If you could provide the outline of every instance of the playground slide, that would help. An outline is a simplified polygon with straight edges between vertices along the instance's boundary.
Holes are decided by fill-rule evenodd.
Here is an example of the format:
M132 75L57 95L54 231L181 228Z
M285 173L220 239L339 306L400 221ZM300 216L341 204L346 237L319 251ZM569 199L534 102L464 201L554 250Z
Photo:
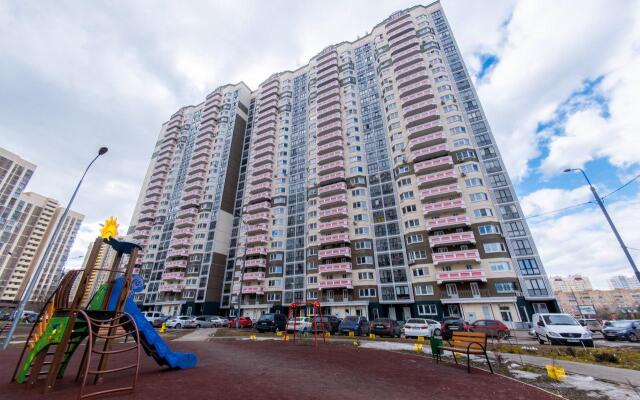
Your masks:
M165 342L140 311L138 307L133 300L133 293L127 299L125 305L124 312L130 314L135 321L140 334L141 343L147 354L153 357L160 366L166 365L171 368L178 368L183 369L192 368L196 366L197 359L194 353L182 353L171 351ZM117 278L107 306L108 310L114 310L123 282L123 278Z

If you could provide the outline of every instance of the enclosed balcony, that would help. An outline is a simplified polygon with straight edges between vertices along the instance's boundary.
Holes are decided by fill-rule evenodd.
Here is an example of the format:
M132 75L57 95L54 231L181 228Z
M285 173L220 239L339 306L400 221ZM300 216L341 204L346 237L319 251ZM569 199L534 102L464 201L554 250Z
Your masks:
M264 259L252 259L248 260L244 260L244 267L247 268L266 268L266 260Z
M167 269L174 269L172 268L181 269L186 269L188 261L186 260L175 260L171 261L166 261L163 266Z
M326 185L343 180L345 180L346 176L345 172L343 171L338 171L325 175L323 175L319 176L318 181L319 185Z
M322 155L323 154L328 153L339 150L343 150L343 148L344 144L342 139L338 140L335 140L327 144L320 146L318 146L318 155Z
M469 225L470 221L469 217L465 216L454 216L452 217L446 217L442 218L430 219L426 220L427 230L431 230L440 229L460 227Z
M462 191L460 185L456 183L452 184L444 185L426 189L420 192L420 196L422 201L433 201L439 198L445 197L449 197L457 195L461 195Z
M353 288L352 281L351 279L334 279L330 280L321 280L319 281L319 285L320 289L346 288L351 289Z
M487 280L485 272L481 270L477 269L472 269L470 270L451 271L439 272L437 274L437 282L438 284L450 282L477 281L486 282Z
M266 211L270 209L271 205L269 201L265 201L263 202L250 205L245 207L245 212L250 213L250 214L262 211Z
M264 272L253 272L249 273L244 273L242 276L242 280L246 282L247 281L264 281L264 280L266 276Z
M433 253L433 261L434 265L449 263L466 262L480 262L480 255L478 251L474 249L472 250L468 250L445 252L437 252Z
M181 280L185 278L185 273L183 272L164 272L162 275L162 279L165 280Z
M347 189L347 185L346 182L340 182L326 186L322 186L318 188L318 194L323 197L325 196L337 194L345 193Z
M446 137L443 132L436 132L431 134L420 136L416 138L409 141L409 147L412 152L413 160L424 157L432 157L435 153L443 151L441 147L434 146L446 142ZM430 150L424 154L417 151L418 149L422 149L427 148ZM445 152L449 150L448 149L445 144L444 150Z
M268 248L263 246L258 246L260 247L255 247L247 248L245 252L246 256L254 256L259 255L266 256L268 252Z
M175 229L173 232L173 237L177 238L181 238L186 237L193 235L194 231L194 229L190 228L185 228L183 229Z
M326 208L337 205L346 205L348 201L348 198L346 194L341 194L325 198L320 198L318 201L318 206L322 208Z
M433 91L431 88L427 88L407 96L402 99L402 109L405 109L412 101L425 98L429 98L433 97Z
M324 232L328 232L338 230L342 231L347 230L349 229L349 225L347 220L336 220L338 221L334 221L322 223L319 224L319 229L321 233Z
M450 169L425 175L418 176L416 180L419 186L422 187L440 185L457 182L457 174L454 169Z
M321 220L323 219L327 219L339 217L346 217L348 214L348 208L346 207L335 207L337 208L333 208L326 210L320 210L318 214L318 215Z
M189 250L187 249L172 249L167 252L167 257L188 257L189 253Z
M248 214L245 218L246 223L253 224L251 223L265 222L269 221L270 217L270 213L268 212L263 212L255 214L249 215Z
M475 243L475 237L472 231L463 232L441 235L437 235L429 236L429 243L431 247L441 246L445 245L454 244L460 244Z
M325 264L318 265L318 271L321 273L329 273L348 272L352 272L352 264L348 262L339 263Z
M467 207L464 201L460 199L454 200L448 200L432 203L425 204L422 211L426 214L431 214L443 212L452 212L464 210Z
M334 128L334 130L329 132L322 136L318 136L318 144L321 146L338 139L342 139L342 131L339 129L335 130Z
M320 236L320 244L325 245L331 244L346 243L350 243L350 237L348 233L339 233L341 234L325 235Z
M242 289L242 293L245 294L264 294L264 288L261 286L243 286Z
M345 165L344 161L340 160L327 164L323 165L318 172L319 175L323 177L328 174L338 171L344 171L345 167Z
M180 219L175 221L175 227L182 228L195 226L196 220L196 218L183 218L185 219Z
M453 164L453 160L451 156L447 155L442 157L432 159L424 161L414 164L414 170L417 175L436 171L450 168Z
M248 236L246 240L247 245L262 244L266 244L269 240L269 239L268 235L256 235L254 236Z
M192 239L188 238L177 239L172 239L169 244L171 248L185 248L190 246L191 244L191 240Z
M319 165L324 165L324 164L338 160L340 160L344 158L344 154L343 150L339 150L335 151L318 156L318 161Z

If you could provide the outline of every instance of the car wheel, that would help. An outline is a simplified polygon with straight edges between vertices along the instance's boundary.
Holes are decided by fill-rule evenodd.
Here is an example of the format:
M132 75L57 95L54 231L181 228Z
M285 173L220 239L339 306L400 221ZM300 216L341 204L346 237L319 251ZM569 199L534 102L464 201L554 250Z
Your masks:
M181 329L182 327L182 325L178 323L178 324L175 325L176 330L177 329Z
M539 343L539 344L543 345L545 343L537 333L536 332L536 337Z
M201 328L201 326L202 325L198 324L195 326L197 329Z
M632 342L637 342L638 340L638 338L636 334L634 333L629 333L628 338L629 341Z

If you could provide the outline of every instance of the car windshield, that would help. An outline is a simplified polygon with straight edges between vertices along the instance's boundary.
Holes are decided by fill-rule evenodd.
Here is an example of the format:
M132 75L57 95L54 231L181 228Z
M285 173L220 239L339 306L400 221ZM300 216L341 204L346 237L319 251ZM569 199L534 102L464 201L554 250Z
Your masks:
M374 321L376 323L387 323L391 321L390 319L384 318L379 318Z
M358 322L358 318L360 317L354 316L348 316L344 318L344 321L349 322Z
M632 322L630 321L611 321L608 326L612 326L618 328L627 328L631 326Z
M547 315L543 316L544 320L547 325L579 325L575 320L575 319L567 315Z
M266 321L264 320L270 321L274 319L274 315L272 314L265 314L260 317L260 320Z

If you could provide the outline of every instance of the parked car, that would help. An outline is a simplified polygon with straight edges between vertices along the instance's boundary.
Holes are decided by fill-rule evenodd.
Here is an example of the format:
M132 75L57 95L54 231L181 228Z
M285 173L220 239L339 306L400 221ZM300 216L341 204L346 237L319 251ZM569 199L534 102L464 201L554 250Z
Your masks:
M146 311L142 313L147 321L151 323L153 323L154 320L158 318L160 318L164 315L160 312L154 311Z
M253 326L253 322L250 317L242 316L240 317L239 326L241 328L250 328ZM229 317L228 322L228 327L232 328L236 328L236 322L237 318L235 317Z
M448 340L452 338L452 332L457 331L469 331L469 326L468 322L459 317L445 317L441 325L441 335L444 340Z
M595 319L579 319L578 322L583 326L589 329L592 333L601 332L603 328L601 324Z
M152 321L152 325L154 328L158 328L162 327L162 324L167 322L170 317L165 315L159 316L161 317L156 318Z
M349 334L349 332L353 332L357 336L365 335L369 334L370 330L369 325L369 321L365 317L361 316L346 316L339 324L338 328L338 332L342 334Z
M640 338L640 321L636 320L620 320L616 321L608 321L609 323L602 331L605 338L610 341L622 339L623 340L627 340L631 342L637 342Z
M407 320L404 326L401 330L405 337L430 337L434 335L434 332L440 333L440 322L430 319L416 318L412 318Z
M508 326L502 322L497 320L477 320L472 323L468 327L470 331L475 332L484 332L487 336L496 337L502 339L509 337L511 334L510 330Z
M333 335L340 330L339 329L339 328L341 321L340 319L334 316L330 315L323 315L316 318L321 321L325 326L325 330L329 332L329 333Z
M171 328L180 329L184 327L185 327L186 322L192 318L191 316L174 316L169 318L166 322L166 324L167 328Z
M284 331L286 328L286 324L287 320L284 314L267 313L260 316L260 317L256 323L256 330L261 333L268 331L273 332Z
M311 317L297 317L289 319L287 326L287 332L294 332L294 330L299 333L311 332L313 328L312 325L312 321Z
M213 316L202 315L204 316L197 316L190 319L185 322L184 327L187 328L210 328L214 327L214 321L212 320Z
M400 337L400 326L398 321L388 318L376 318L370 325L370 333L380 336Z
M0 311L0 321L9 321L12 314L6 311Z
M541 313L532 315L532 322L535 324L536 336L540 344L548 343L553 345L558 344L562 345L577 344L581 344L588 347L593 347L593 340L591 331L578 323L575 318L568 314L554 313Z
M229 326L229 322L227 318L220 316L210 316L211 320L213 323L214 327L227 327Z

